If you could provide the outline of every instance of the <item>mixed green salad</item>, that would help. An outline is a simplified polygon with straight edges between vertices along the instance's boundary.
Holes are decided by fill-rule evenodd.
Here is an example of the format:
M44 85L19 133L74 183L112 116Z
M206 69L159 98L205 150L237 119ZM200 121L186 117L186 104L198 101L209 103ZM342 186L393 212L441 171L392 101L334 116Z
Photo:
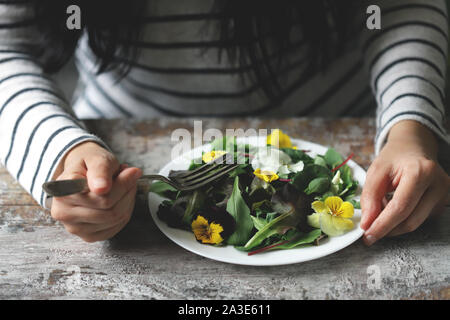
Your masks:
M308 156L308 150L299 150L291 144L289 137L277 128L267 138L267 145L263 147L238 144L235 137L226 137L211 142L211 152L203 153L202 158L193 160L188 170L192 170L227 154L231 154L240 166L212 184L190 192L180 192L163 182L152 183L151 191L165 198L159 206L157 216L171 227L190 231L198 242L217 246L230 245L251 255L270 250L289 249L312 245L319 245L320 241L329 236L338 236L354 228L352 218L355 208L359 208L359 202L353 200L359 184L353 178L351 169L346 163L352 156L345 159L331 147L324 155ZM169 175L175 175L179 171L172 171Z

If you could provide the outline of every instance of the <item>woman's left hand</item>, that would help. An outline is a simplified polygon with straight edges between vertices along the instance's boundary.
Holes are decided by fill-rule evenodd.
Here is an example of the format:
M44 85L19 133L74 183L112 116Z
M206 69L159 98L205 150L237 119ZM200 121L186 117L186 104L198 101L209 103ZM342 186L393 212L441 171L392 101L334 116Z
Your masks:
M430 215L434 209L444 205L450 188L450 178L437 162L437 142L432 132L427 128L415 121L406 120L398 123L391 129L388 140L378 156L368 170L361 198L362 215L361 228L365 230L364 240L367 245L371 245L376 241L386 236L395 236L416 230ZM394 190L392 200L386 202L386 195Z

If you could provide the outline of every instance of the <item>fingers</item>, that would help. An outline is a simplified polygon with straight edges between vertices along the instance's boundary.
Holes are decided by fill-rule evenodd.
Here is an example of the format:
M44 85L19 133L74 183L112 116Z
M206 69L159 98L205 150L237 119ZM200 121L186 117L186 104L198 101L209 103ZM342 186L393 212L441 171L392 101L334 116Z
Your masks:
M85 160L87 171L86 175L87 177L89 189L94 193L98 195L104 195L108 193L112 188L113 176L118 172L120 165L119 163L113 155L109 153L101 153L91 157L86 157Z
M360 225L362 229L367 230L383 209L385 196L389 190L391 183L389 167L381 166L374 162L369 169L367 173L366 179L362 193L360 203L361 201L362 217Z
M101 210L78 206L72 206L67 204L63 202L55 202L52 206L52 217L56 220L61 222L65 224L82 225L90 224L107 225L112 225L116 223L121 219L121 213L115 211L111 208L110 210Z
M69 179L86 178L90 191L85 193L53 199L51 214L54 219L62 223L68 232L76 235L89 242L104 240L113 236L127 224L131 216L134 205L138 178L142 177L142 171L138 168L131 168L124 164L120 165L116 158L108 151L95 143L87 142L76 147L67 154L64 160L61 173L57 179Z
M387 236L395 236L415 231L428 217L436 205L440 200L443 195L438 188L428 188L425 192L419 203L409 217L408 217L390 232Z
M131 217L124 217L116 223L110 225L88 224L83 223L81 224L64 224L65 229L70 233L79 237L84 241L89 242L103 241L109 239L121 230L129 221Z
M103 201L103 208L107 209L115 205L121 199L131 190L136 187L137 181L142 175L142 170L138 168L133 167L127 168L121 171L115 180L113 185L109 193L105 196L99 197L103 200L100 201L100 209L101 207Z
M62 201L72 206L79 206L87 208L106 210L110 209L116 205L124 196L130 190L135 186L137 181L142 175L142 170L138 168L121 166L125 168L117 176L114 181L109 193L105 195L98 195L94 192L90 192L85 194L78 194L67 197L60 198Z
M134 208L135 201L135 197L137 188L135 187L129 191L126 195L118 204L113 210L120 212L124 212L123 218L117 224L110 227L99 230L86 236L82 237L84 241L88 242L92 242L101 241L109 239L122 230L129 221Z
M113 237L114 236L125 227L129 220L124 220L124 221L115 226L108 229L102 230L88 236L89 237L83 238L84 241L89 242L94 242L107 240Z
M405 170L405 172L402 176L398 187L394 193L392 200L388 203L384 209L365 232L364 236L364 240L367 245L373 244L376 240L380 239L389 233L410 215L417 205L429 184L426 178L420 177L420 171L413 169Z
M115 156L105 149L94 143L86 143L77 147L69 153L64 162L64 168L62 173L57 180L83 178L87 178L90 191L98 195L103 195L108 193L111 189L114 176L120 171L120 165Z
M114 219L114 209L123 198L132 190L136 188L136 182L143 172L137 168L126 168L118 175L110 194L106 196L98 196L90 192L86 194L80 194L64 197L54 199L51 212L53 217L57 220L69 223L94 223L103 224Z
M137 188L133 186L125 195L112 209L107 211L103 210L87 209L88 208L76 207L70 209L70 214L61 214L64 211L58 210L63 208L58 208L57 212L61 215L51 213L55 219L61 221L68 232L78 236L88 242L100 241L108 239L113 236L123 228L127 224L131 217L132 212L134 208L135 198Z

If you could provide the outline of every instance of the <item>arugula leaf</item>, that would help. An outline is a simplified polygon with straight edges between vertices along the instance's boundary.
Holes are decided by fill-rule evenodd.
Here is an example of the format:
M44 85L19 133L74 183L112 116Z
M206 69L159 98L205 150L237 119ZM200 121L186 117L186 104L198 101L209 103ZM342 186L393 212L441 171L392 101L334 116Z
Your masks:
M257 211L256 213L256 217L264 219L266 222L267 223L271 221L280 215L278 212L269 212L265 213L261 211Z
M324 159L327 164L330 168L333 168L343 162L343 158L335 149L331 148L329 148L324 156Z
M313 164L307 164L303 170L295 174L292 178L291 184L296 187L300 191L304 191L312 180L318 178L326 178L331 179L332 175L331 170L325 167L319 165Z
M325 160L322 156L318 155L314 160L314 164L319 165L325 167L327 167L327 164Z
M193 193L190 197L187 203L185 212L181 221L185 224L190 226L195 216L198 212L204 205L206 200L206 195L205 193L200 191L201 190L197 190L193 192Z
M352 177L352 172L349 166L345 165L339 169L341 175L341 179L342 179L345 185L349 185L353 183L354 181Z
M309 203L304 195L298 193L294 187L287 183L282 189L277 191L277 192L272 198L272 208L280 215L270 221L261 228L245 245L245 249L249 250L261 244L264 240L277 234L281 235L285 234L287 230L295 228L303 223L306 224L306 210L309 206Z
M244 249L249 250L257 246L265 239L273 235L281 232L281 228L285 227L281 222L287 218L291 216L291 212L287 212L282 214L278 217L274 219L260 228L258 232L245 244Z
M260 230L265 226L267 225L267 221L265 219L253 216L251 216L252 220L253 220L253 224L256 230L257 228L258 232Z
M313 243L313 242L321 236L322 231L319 229L315 229L307 233L301 232L297 230L293 230L287 234L284 238L290 242L286 243L268 250L285 249L291 249L296 247L300 245L309 244Z
M313 179L305 190L305 193L309 195L313 193L322 193L327 191L330 187L330 179L326 177L321 177L319 178Z
M234 181L234 185L232 194L228 201L226 209L235 220L236 224L236 228L233 234L231 234L227 241L228 244L237 246L245 244L249 238L251 233L253 229L253 221L250 214L250 210L241 195L241 192L239 188L239 177L237 176Z
M312 158L302 151L297 149L287 148L280 148L280 150L287 154L291 158L293 163L298 163L296 162L303 161L306 165L307 163L311 163L313 162L313 158Z

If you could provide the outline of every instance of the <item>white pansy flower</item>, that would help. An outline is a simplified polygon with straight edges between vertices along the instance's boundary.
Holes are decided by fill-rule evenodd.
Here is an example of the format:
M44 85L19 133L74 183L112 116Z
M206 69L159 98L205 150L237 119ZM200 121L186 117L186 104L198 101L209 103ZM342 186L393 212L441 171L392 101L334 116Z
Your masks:
M303 161L300 161L294 164L290 164L281 166L278 173L283 174L296 173L302 171L304 167L304 165Z
M254 170L261 169L261 171L268 171L277 172L281 166L290 164L292 161L289 155L278 149L269 147L263 147L258 149L258 150L251 162L251 164Z
M287 174L302 171L304 167L304 163L300 161L294 164L293 165L292 160L289 155L282 151L276 148L266 147L262 147L264 148L259 148L257 152L251 162L251 164L254 170L261 169L261 171L265 171L277 173L282 174Z

